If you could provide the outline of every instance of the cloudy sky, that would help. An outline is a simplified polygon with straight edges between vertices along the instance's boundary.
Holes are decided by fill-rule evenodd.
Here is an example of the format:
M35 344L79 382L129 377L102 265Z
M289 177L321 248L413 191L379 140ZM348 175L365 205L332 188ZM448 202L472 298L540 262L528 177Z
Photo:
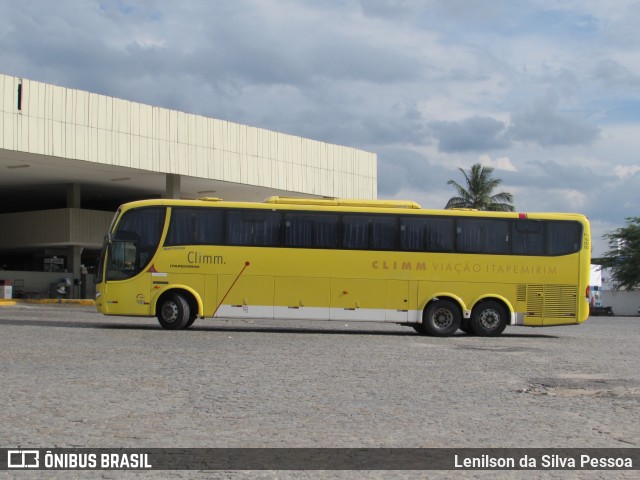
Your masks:
M624 225L626 217L640 215L640 3L636 0L226 0L55 0L0 0L0 72L8 74L365 149L378 153L379 198L412 198L427 207L442 208L454 193L447 180L463 181L459 169L478 162L495 168L495 175L503 179L503 190L513 193L518 211L578 211L591 218L596 256L607 250L601 234Z

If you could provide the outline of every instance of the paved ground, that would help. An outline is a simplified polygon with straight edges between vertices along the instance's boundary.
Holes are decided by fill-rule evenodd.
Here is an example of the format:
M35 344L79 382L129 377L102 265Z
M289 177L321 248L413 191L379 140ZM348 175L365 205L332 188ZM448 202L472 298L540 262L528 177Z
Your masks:
M582 326L533 329L510 327L499 338L481 338L462 335L442 339L420 336L411 329L394 325L311 322L198 320L190 331L163 331L155 320L104 316L85 306L19 304L0 307L1 447L485 447L640 447L640 318L594 317ZM189 478L295 478L299 476L337 478L422 478L419 473L383 472L239 473L221 472L164 472L162 477ZM529 472L529 478L607 478L635 478L618 472ZM79 478L152 478L158 475L115 472L86 472ZM69 478L68 472L31 475L21 472L15 478ZM467 472L466 478L496 478L496 472ZM524 472L503 473L503 478L522 478ZM429 476L447 477L446 471Z

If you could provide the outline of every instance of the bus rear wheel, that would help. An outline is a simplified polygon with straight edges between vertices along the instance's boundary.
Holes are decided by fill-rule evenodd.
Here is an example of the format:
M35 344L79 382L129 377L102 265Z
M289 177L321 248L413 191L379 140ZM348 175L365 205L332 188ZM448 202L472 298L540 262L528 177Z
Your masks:
M172 330L176 330L185 328L191 317L189 304L185 298L179 294L172 294L162 299L157 311L157 317L160 324L164 329Z
M459 329L461 322L461 314L457 305L448 300L439 300L430 304L426 309L423 315L422 331L427 335L443 337L452 335Z
M494 301L487 301L479 304L473 310L471 320L471 326L473 330L477 335L487 337L500 335L506 327L507 323L507 312L503 305Z

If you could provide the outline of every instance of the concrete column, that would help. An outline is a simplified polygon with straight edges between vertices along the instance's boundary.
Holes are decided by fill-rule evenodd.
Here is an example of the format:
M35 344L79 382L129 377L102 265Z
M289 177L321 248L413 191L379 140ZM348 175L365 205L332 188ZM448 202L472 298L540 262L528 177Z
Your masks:
M79 184L67 184L67 208L81 208L81 188Z
M80 280L81 268L80 269L81 259L80 259L83 247L77 246L69 246L67 249L67 270L71 277L72 284L69 288L69 292L66 298L77 298L80 292L79 288L74 281ZM66 193L67 199L67 208L81 208L81 185L73 183L75 184L68 184Z
M81 279L81 254L84 248L80 246L69 246L67 249L67 270L72 276L72 284L69 290L70 292L67 298L78 298L80 294L80 286L75 285L75 281Z
M181 195L181 176L174 174L166 174L166 189L164 197L174 199L179 199Z

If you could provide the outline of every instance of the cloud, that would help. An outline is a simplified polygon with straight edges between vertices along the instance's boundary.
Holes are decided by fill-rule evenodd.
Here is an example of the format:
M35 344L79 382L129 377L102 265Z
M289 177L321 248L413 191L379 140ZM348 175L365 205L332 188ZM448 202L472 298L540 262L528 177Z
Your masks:
M613 171L620 179L624 179L626 177L630 177L636 175L640 170L640 166L636 165L626 166L620 165L616 165L613 170Z
M485 154L486 155L480 155L478 159L479 163L485 166L491 167L497 170L502 170L512 172L516 172L517 168L513 164L510 158L506 156L496 158L494 161L490 156Z
M566 161L562 164L562 159L546 161L540 160L530 160L519 172L504 172L505 182L522 187L530 187L543 189L547 188L560 190L567 189L582 190L586 186L603 181L603 175L598 176L593 169L585 165L576 165L571 162Z
M429 125L438 143L438 151L450 153L457 152L482 151L501 149L506 148L509 144L504 135L505 127L505 123L490 117L481 117L477 116L458 121L441 121L431 122Z
M446 166L432 162L422 153L411 149L399 147L383 147L378 152L378 189L380 197L391 197L406 189L425 192L446 188L446 182L458 173L451 170Z
M565 189L560 191L566 200L566 204L569 209L577 211L584 209L588 202L588 194L583 191L571 189Z
M604 58L599 60L593 68L592 72L593 76L603 87L609 88L628 88L626 87L637 88L640 86L640 76L634 73L628 68L611 58Z
M531 109L515 113L512 117L507 135L514 140L535 143L544 147L555 146L590 145L599 137L600 129L577 114L560 112L555 109L548 103L540 101Z

